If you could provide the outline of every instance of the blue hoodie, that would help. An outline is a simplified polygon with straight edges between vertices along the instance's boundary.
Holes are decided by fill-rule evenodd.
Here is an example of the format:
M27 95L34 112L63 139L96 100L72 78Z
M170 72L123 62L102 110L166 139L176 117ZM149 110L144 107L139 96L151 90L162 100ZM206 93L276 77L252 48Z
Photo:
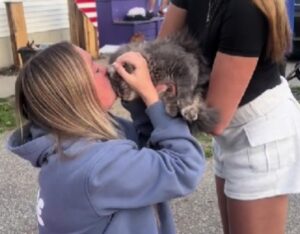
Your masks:
M125 138L121 139L105 141L81 139L64 141L62 145L63 157L56 151L55 140L52 135L32 125L28 125L24 131L25 141L22 142L19 129L10 136L8 143L8 150L31 162L33 166L40 167L39 180L39 189L37 208L37 216L40 234L98 234L102 233L111 234L172 234L176 232L170 209L167 200L186 195L195 189L204 171L204 155L201 148L191 134L186 123L181 118L171 118L165 113L163 105L160 101L145 109L136 104L127 104L128 110L132 113L133 123L123 119L117 118ZM147 143L148 147L141 147Z

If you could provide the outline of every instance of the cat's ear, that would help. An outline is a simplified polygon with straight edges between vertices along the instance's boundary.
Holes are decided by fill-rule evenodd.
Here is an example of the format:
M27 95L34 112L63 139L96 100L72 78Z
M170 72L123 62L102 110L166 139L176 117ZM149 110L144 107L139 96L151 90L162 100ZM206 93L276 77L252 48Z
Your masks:
M155 85L157 86L155 87L158 94L160 94L166 92L166 91L168 88L168 86L164 84L157 84L159 85Z
M170 96L174 96L175 97L177 93L177 91L175 83L169 83L168 85L167 92L168 92Z
M158 84L155 86L158 93L160 94L164 93L168 93L168 96L176 96L176 87L174 83L160 83L162 84Z
M135 71L135 66L133 66L133 65L128 63L124 63L123 67L124 67L126 71L130 74L133 73L134 69Z

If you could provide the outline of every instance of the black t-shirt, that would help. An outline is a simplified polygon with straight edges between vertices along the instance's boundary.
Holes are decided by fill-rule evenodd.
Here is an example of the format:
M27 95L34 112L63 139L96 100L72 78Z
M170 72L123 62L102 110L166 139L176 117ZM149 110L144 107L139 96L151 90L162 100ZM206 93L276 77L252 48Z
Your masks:
M258 96L266 90L272 88L280 83L280 77L278 65L266 56L266 49L268 33L269 29L267 19L259 9L253 4L251 0L171 0L173 4L188 11L187 22L189 28L199 40L202 50L210 65L212 66L217 52L219 51L226 54L249 57L259 57L258 63L250 82L240 103L240 106L249 102ZM207 12L203 18L198 15L202 12L200 1L203 6L209 5Z
M202 35L202 33L205 28L206 24L206 20L209 4L209 0L171 0L171 2L175 5L188 11L187 20L187 24L191 33L198 38Z

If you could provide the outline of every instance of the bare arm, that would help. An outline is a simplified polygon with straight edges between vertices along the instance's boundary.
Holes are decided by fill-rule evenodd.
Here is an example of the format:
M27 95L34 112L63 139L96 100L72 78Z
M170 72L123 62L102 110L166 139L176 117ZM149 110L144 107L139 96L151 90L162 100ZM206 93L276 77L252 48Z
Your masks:
M151 12L152 11L155 9L156 1L157 0L148 0L148 8Z
M184 27L186 23L186 19L187 11L184 9L178 7L171 3L169 4L168 10L165 16L165 18L161 27L158 37L161 38L165 37L169 35L178 31Z
M209 87L206 100L209 106L215 107L219 111L220 115L220 122L216 127L213 133L215 135L219 135L223 133L224 129L228 126L236 111L239 103L248 85L258 61L258 57L248 57L234 56L218 52L216 56L211 75Z

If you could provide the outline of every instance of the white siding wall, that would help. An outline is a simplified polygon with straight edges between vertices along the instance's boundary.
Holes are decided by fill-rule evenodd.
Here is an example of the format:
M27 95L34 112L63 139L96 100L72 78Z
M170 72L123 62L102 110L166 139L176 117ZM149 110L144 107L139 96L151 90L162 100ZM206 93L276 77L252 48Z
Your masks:
M43 32L53 30L64 29L69 27L68 15L67 0L23 0L23 2L27 31L28 33ZM6 11L4 2L6 0L0 0L0 37L5 37L9 36L9 28L8 30Z
M7 23L7 18L6 11L5 7L4 0L0 0L0 37L5 37L9 35L9 31Z

